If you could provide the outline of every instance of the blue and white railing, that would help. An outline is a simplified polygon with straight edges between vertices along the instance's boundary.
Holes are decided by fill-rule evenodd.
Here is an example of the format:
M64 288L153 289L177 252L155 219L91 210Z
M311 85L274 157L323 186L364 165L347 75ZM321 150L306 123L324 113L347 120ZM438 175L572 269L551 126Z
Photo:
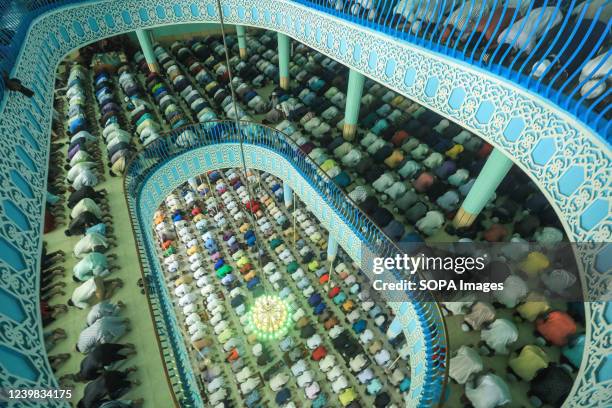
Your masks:
M358 238L362 253L366 250L377 256L395 256L400 250L384 234L348 197L341 189L328 178L322 170L289 139L277 130L253 123L241 122L240 133L235 122L221 121L191 126L173 131L146 148L133 159L128 168L125 185L128 202L135 202L140 199L143 186L151 175L166 166L170 160L190 151L207 146L237 145L242 141L245 147L256 146L271 151L287 160L298 172L301 177L313 188ZM420 406L434 406L439 401L446 381L447 353L447 336L443 318L437 303L429 293L420 291L411 292L407 291L403 299L397 301L409 302L417 315L426 357L422 368L424 375L423 387L413 399ZM171 309L172 303L167 292L163 287L163 275L157 271L150 277L160 304ZM162 330L176 331L175 319L164 316L163 323L166 327ZM147 220L141 219L143 214L136 214L136 220L141 225L135 225L135 231L149 224ZM395 279L411 279L418 280L418 276L402 276L398 270L395 274ZM177 345L177 355L185 356L184 346ZM147 253L150 267L155 264L152 253ZM192 382L184 381L184 386L192 386ZM143 241L140 237L139 242L142 250ZM156 205L148 202L147 206ZM144 249L149 247L144 242Z
M164 365L166 377L169 387L172 391L174 404L181 407L192 408L202 406L202 402L197 381L190 367L190 358L179 330L179 326L161 271L157 270L157 265L149 263L149 259L153 259L155 255L146 244L141 230L134 222L142 224L134 201L125 197L130 214L135 240L137 244L142 275L150 313L154 323L158 345ZM127 191L127 182L131 179L127 176L124 180L124 190Z
M612 12L612 2L604 0L465 0L294 0L299 3L465 62L518 84L551 101L609 139L609 120L612 115L610 100L612 90L607 87L612 65L612 49L610 45L610 28ZM74 3L92 3L88 0L0 0L0 71L11 72L32 21L47 11ZM4 81L0 78L0 94L4 89Z
M14 64L18 56L31 24L34 19L48 11L67 4L80 2L78 0L0 0L0 73L11 73ZM5 86L4 80L0 74L0 95L4 94Z
M512 81L546 98L577 117L603 135L609 134L609 120L612 115L610 100L612 90L607 87L612 65L612 49L610 45L610 28L612 12L612 2L605 0L420 0L294 0L300 3L465 62Z

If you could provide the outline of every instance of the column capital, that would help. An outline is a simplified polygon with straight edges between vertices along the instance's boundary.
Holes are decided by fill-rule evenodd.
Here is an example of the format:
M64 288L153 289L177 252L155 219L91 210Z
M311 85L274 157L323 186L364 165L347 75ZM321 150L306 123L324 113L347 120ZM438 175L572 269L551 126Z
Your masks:
M349 141L353 141L355 137L357 129L357 125L355 124L344 123L343 128L343 136L345 140Z
M462 228L471 226L477 217L477 214L472 214L467 212L462 206L457 212L453 220L453 224L455 228Z

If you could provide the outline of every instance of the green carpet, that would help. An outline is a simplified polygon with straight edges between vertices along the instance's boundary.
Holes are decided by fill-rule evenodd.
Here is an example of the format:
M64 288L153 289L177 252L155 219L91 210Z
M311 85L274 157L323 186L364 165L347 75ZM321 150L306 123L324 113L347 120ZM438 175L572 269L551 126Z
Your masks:
M141 277L137 252L123 190L123 179L109 177L107 172L107 179L96 188L106 188L111 213L113 217L114 233L117 239L117 246L108 251L117 255L120 269L113 271L109 278L121 278L125 285L111 297L111 302L123 301L126 306L121 315L130 318L132 330L118 341L122 343L128 342L136 344L137 354L123 363L120 367L136 366L138 371L129 377L138 380L142 383L134 388L122 398L134 399L145 398L144 408L169 407L173 405L170 389L166 380L162 360L155 336L154 328L145 296L141 293L136 281ZM68 313L61 315L55 322L44 328L45 332L62 327L67 333L68 338L58 343L48 354L70 353L71 357L57 372L58 378L65 374L77 372L83 356L74 349L79 333L84 327L88 310L80 310L71 306ZM64 264L66 271L62 281L66 282L65 295L52 298L50 304L66 303L78 283L72 282L72 268L77 261L71 254L74 245L80 237L66 237L64 233L65 225L60 225L53 232L43 235L50 253L59 249L66 251L66 260ZM84 384L76 383L74 403L81 398Z

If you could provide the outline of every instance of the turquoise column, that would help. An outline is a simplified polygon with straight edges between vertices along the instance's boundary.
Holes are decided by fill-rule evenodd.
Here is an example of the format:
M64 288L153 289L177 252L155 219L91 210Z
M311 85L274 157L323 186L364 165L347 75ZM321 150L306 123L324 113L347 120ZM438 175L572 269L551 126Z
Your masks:
M289 186L287 183L283 183L283 194L284 202L286 207L290 207L293 203L293 191Z
M148 30L137 29L136 34L141 48L150 71L153 72L159 72L159 67L154 53L150 34Z
M512 166L513 162L495 148L487 160L483 168L474 183L453 221L455 227L466 227L471 225L492 196Z
M277 33L278 45L279 71L279 81L281 89L289 90L289 68L290 46L290 41L289 37L281 33Z
M246 35L246 30L245 26L237 25L236 26L236 32L238 41L240 58L244 60L245 59L247 58Z
M360 109L360 105L365 79L364 75L350 68L346 101L344 121L343 134L344 138L349 141L353 140L355 136L357 128L357 123Z
M335 260L336 257L338 252L339 245L336 239L330 235L328 236L327 253L327 259L331 261Z

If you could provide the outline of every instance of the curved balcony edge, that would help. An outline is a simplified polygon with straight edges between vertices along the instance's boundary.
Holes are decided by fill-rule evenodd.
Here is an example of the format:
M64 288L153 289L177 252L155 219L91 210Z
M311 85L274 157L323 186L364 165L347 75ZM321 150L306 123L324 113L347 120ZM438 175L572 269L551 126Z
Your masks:
M192 176L211 170L242 166L241 138L243 142L244 161L247 167L267 172L283 179L301 199L356 263L361 263L365 248L379 256L393 256L399 250L350 200L295 144L278 131L258 124L241 122L239 131L234 122L221 121L185 127L172 132L137 155L130 163L126 175L126 195L131 207L135 209L138 234L145 238L141 242L149 258L147 262L152 268L152 279L163 284L163 275L158 260L150 255L155 253L155 239L151 234L153 215L166 196ZM411 388L409 392L412 406L433 406L439 401L446 379L447 336L441 311L430 294L421 292L390 296L387 300L404 332L411 353ZM165 304L172 305L165 288L157 291ZM373 278L371 271L365 270L366 274ZM398 273L395 278L403 278Z

